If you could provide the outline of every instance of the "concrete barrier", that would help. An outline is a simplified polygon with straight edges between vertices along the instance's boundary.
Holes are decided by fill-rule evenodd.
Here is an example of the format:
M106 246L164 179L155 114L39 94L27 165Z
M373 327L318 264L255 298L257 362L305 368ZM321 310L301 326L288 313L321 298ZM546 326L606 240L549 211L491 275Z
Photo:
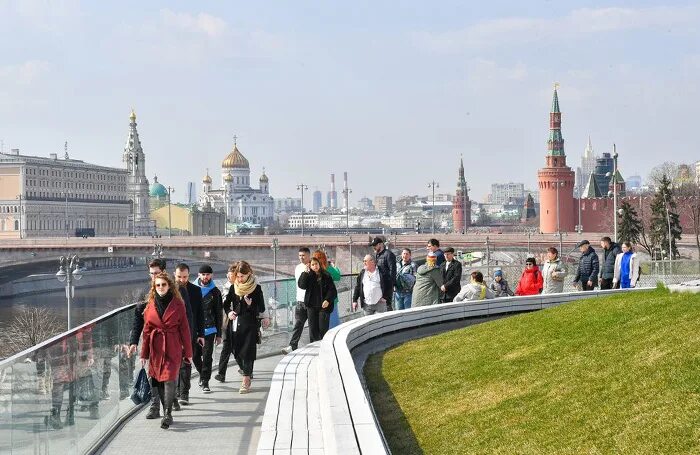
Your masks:
M394 344L425 335L423 329L433 325L432 333L453 329L458 321L471 323L480 318L487 320L493 318L545 309L577 300L623 292L636 292L650 288L623 290L613 290L502 298L490 300L444 304L379 314L350 321L329 331L321 342L314 343L285 357L275 370L263 421L258 451L259 455L303 453L316 454L373 454L390 453L377 420L362 377L363 348L378 342L384 337L395 336ZM310 422L303 411L313 418Z

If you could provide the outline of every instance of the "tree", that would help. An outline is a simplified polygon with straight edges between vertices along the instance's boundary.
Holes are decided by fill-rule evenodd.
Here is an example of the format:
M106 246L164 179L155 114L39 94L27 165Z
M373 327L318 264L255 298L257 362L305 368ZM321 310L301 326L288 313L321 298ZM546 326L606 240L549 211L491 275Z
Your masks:
M482 206L479 210L479 212L476 224L480 226L485 226L490 225L491 221L491 217L490 216Z
M46 308L32 307L22 309L9 326L4 329L0 334L0 351L3 357L8 357L32 347L62 332L65 328L53 312Z
M619 216L618 237L617 241L628 241L635 245L640 243L641 237L641 233L643 229L642 223L637 214L636 210L627 201L623 201L620 210Z
M700 186L694 182L692 183L684 183L678 190L678 204L679 212L682 213L688 214L690 219L696 242L696 246L699 254L700 254Z
M670 179L664 175L659 182L658 188L651 203L650 240L654 247L666 251L669 249L669 229L670 231L670 241L671 245L669 254L673 257L678 257L679 255L675 240L680 240L682 231L679 220L679 216L676 210L676 202L673 196L673 192Z
M680 165L674 162L665 162L661 164L656 166L651 170L649 174L648 179L650 183L657 187L661 186L663 178L672 182L675 181L679 173Z

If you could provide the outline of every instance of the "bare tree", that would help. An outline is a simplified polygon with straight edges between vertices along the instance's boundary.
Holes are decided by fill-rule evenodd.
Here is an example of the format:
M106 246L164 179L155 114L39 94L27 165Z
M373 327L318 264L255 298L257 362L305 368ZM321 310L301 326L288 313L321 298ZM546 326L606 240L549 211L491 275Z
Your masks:
M684 213L688 215L690 219L696 242L698 253L700 256L700 187L695 183L686 183L679 187L677 191L677 202L679 213Z
M8 357L22 351L32 347L62 332L65 328L64 324L60 322L56 315L47 308L31 307L21 309L19 314L15 316L14 320L0 334L0 351L3 357Z
M665 162L661 164L654 167L649 173L648 180L654 184L652 185L658 186L664 176L665 176L672 182L676 181L680 172L680 164L673 162Z

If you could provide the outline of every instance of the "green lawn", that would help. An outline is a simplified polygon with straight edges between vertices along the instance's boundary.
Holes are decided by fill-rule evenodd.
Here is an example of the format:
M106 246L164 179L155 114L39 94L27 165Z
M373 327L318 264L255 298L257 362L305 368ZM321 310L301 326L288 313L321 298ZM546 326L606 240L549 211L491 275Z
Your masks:
M520 454L566 453L577 454L640 453L700 453L700 297L658 290L586 300L543 311L510 317L410 342L371 357L364 368L373 402L393 454L424 453L428 454L481 453Z

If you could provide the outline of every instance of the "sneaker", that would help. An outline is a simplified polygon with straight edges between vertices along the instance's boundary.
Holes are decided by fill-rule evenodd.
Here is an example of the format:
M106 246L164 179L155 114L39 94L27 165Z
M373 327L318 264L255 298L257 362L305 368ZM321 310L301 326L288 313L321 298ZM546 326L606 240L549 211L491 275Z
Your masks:
M212 393L211 389L209 387L208 382L203 382L202 385L202 389L203 393L207 394Z
M225 377L223 375L219 374L218 374L214 376L214 379L218 381L219 382L224 383L225 381Z
M203 383L202 379L199 379L198 384L201 388Z
M172 409L173 407L173 411L181 411L181 408L178 399L175 399L173 402Z
M159 406L151 406L146 416L146 419L155 419L160 417L160 411Z
M182 395L181 393L181 398L178 400L180 405L189 405L189 398L188 394L184 393Z
M242 384L239 390L239 394L246 394L251 392L251 387L249 386L247 387L243 385Z
M167 415L162 419L161 424L161 428L164 429L168 429L170 425L171 425L173 421L172 416L168 415Z
M294 349L291 345L282 349L282 352L285 356L295 350Z

